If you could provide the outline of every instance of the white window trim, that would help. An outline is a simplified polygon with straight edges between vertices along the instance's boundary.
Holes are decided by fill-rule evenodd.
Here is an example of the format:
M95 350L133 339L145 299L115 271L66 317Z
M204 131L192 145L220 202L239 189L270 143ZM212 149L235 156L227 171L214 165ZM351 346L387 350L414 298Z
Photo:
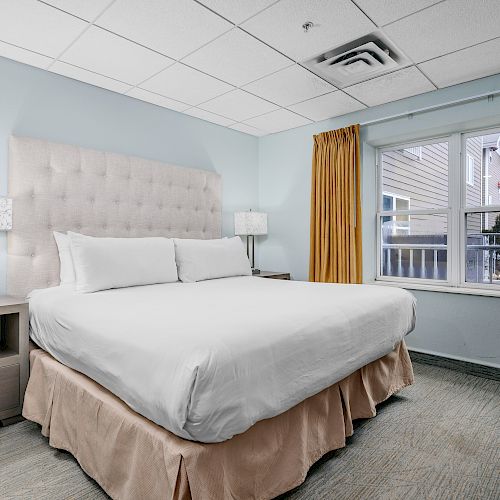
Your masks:
M391 286L411 290L417 290L446 293L452 293L466 295L471 295L493 297L500 297L500 290L493 289L489 288L489 289L466 287L456 287L448 286L432 283L408 283L404 281L376 280L365 282L368 284L383 286Z
M466 154L461 153L466 151L466 142L468 138L491 134L500 132L500 127L494 128L459 132L446 136L432 137L424 140L401 144L394 144L377 148L377 159L376 170L377 174L376 251L376 277L374 283L411 289L500 297L500 286L492 284L472 283L465 281L466 275L466 213L500 212L500 206L466 207L466 167ZM381 275L381 216L410 215L416 214L429 215L448 214L447 247L448 257L447 262L447 280L440 280L387 276ZM441 142L448 142L448 208L419 210L395 211L383 211L383 197L382 154L387 151L400 150L411 147L433 144Z

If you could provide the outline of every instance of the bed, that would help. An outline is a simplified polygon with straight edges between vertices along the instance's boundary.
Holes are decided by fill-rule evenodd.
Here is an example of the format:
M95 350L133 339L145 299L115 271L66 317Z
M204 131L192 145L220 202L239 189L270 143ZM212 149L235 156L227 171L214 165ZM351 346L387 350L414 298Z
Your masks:
M51 230L76 230L92 235L135 236L155 235L212 238L220 236L220 180L217 174L25 138L12 138L10 148L9 189L15 203L13 231L9 235L8 292L30 295L31 335L40 348L31 351L31 371L22 415L40 424L51 445L72 452L84 470L115 498L271 498L301 484L311 464L327 452L345 445L345 438L352 433L352 419L374 416L376 405L414 380L403 337L414 328L414 300L409 293L397 289L350 285L335 285L265 280L255 277L226 278L190 284L176 283L126 288L81 295L58 284L58 261Z

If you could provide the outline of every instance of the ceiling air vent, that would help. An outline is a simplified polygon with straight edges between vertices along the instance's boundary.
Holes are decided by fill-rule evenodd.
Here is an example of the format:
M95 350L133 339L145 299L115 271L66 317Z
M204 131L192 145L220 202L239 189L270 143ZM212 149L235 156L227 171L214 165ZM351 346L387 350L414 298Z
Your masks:
M392 44L387 40L383 40L380 33L374 33L364 38L332 50L303 63L310 69L321 77L326 79L338 87L343 87L369 79L384 73L392 71L408 64L408 60L398 53Z

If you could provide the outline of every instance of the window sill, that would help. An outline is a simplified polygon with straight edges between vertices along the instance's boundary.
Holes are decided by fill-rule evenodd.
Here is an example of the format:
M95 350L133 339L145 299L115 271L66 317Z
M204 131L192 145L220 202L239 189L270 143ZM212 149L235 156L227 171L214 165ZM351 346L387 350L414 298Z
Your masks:
M381 286L389 286L412 290L418 290L445 293L494 297L500 297L500 290L494 290L490 289L446 286L427 284L388 281L382 280L374 280L365 284L369 284Z

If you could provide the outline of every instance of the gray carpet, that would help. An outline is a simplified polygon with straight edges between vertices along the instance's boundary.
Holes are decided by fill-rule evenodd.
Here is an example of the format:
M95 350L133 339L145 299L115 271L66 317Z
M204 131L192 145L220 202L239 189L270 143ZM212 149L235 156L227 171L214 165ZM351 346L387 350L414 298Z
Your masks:
M305 483L295 490L279 498L292 500L327 499L345 500L358 499L500 499L500 386L499 382L433 366L415 363L416 383L380 406L378 417L358 423L355 433L345 448L329 454L313 466ZM1 500L16 499L57 500L62 499L94 499L107 498L98 485L85 475L71 455L50 448L35 424L27 421L0 429L0 496Z

